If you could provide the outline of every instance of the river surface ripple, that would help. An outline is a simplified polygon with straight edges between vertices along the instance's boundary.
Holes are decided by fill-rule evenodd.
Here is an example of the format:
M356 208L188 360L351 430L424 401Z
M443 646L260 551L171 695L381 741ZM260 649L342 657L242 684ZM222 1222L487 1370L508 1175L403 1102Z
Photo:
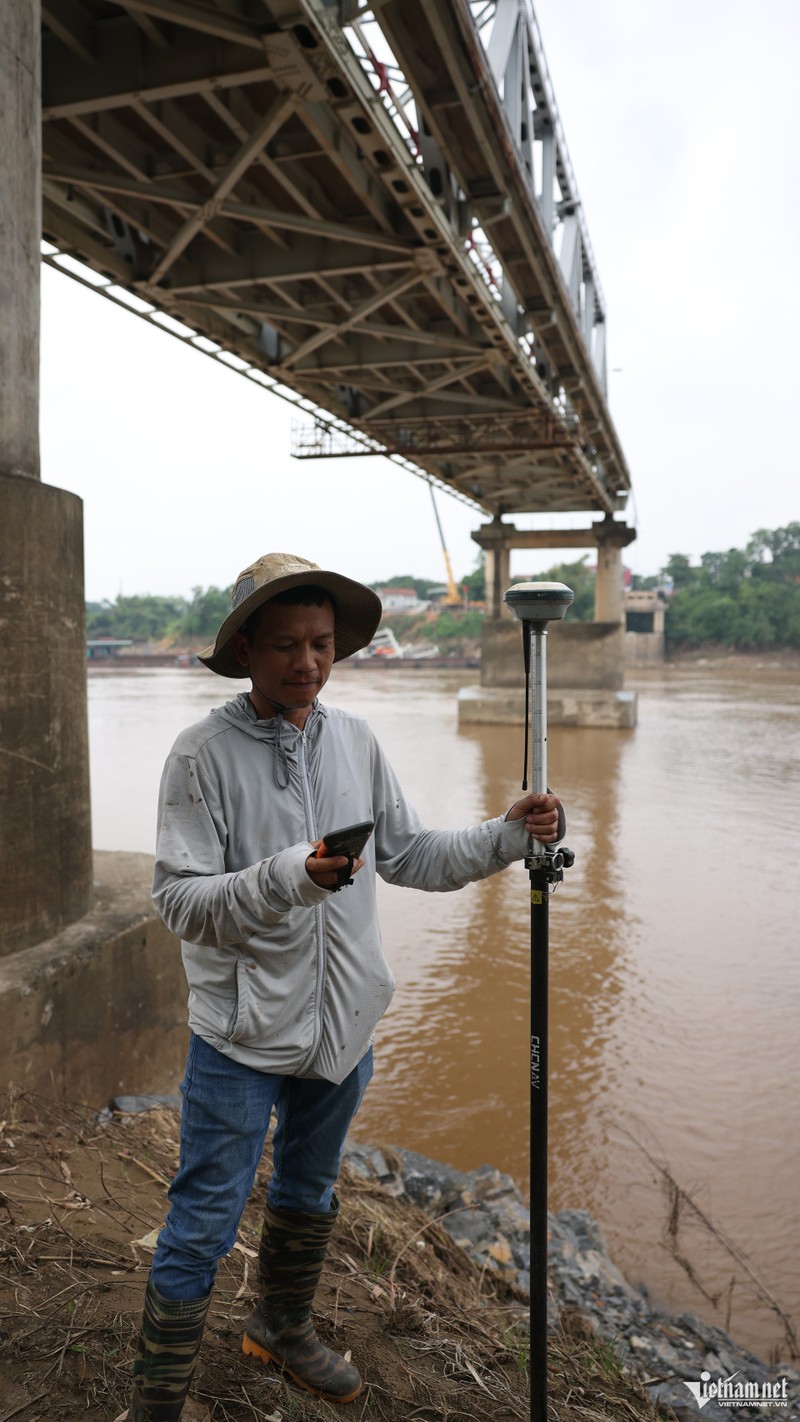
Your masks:
M601 1223L612 1255L633 1281L646 1283L656 1303L721 1323L763 1356L781 1343L781 1325L716 1240L683 1207L677 1241L710 1295L723 1294L716 1310L696 1290L662 1243L671 1207L658 1166L663 1166L739 1251L786 1311L800 1316L797 1080L800 1062L799 823L796 771L800 746L800 680L780 667L749 661L658 670L627 679L639 692L639 725L629 733L551 727L548 778L567 804L570 844L577 861L551 903L550 1207L586 1207ZM360 1138L403 1145L469 1170L486 1161L508 1171L526 1188L528 1171L530 937L527 876L522 865L456 894L434 895L379 885L384 944L398 980L397 995L375 1038L377 1070L356 1127ZM456 692L476 674L336 668L323 699L368 717L426 825L446 829L502 813L520 792L522 728L457 726ZM88 678L94 842L99 849L153 852L157 788L162 764L177 732L243 687L198 670L97 671Z

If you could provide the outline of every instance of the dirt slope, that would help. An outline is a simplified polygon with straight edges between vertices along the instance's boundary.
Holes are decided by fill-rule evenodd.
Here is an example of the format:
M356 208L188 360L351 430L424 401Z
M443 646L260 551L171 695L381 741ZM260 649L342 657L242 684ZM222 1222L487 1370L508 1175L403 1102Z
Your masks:
M307 1396L239 1352L243 1324L254 1302L260 1207L270 1165L268 1149L234 1249L222 1262L193 1391L198 1405L193 1414L220 1422L301 1422L314 1418L373 1419L377 1422L513 1422L529 1417L525 1299L484 1276L438 1225L412 1205L397 1202L378 1187L347 1175L341 1182L342 1210L315 1307L323 1337L342 1351L349 1348L367 1383L361 1397L345 1408L335 1408ZM0 1422L74 1421L110 1422L126 1407L129 1372L154 1234L164 1218L166 1188L177 1164L177 1116L169 1110L100 1121L89 1111L17 1093L0 1108ZM570 1343L564 1337L551 1348L551 1415L559 1420L655 1418L644 1396L608 1365L577 1325Z

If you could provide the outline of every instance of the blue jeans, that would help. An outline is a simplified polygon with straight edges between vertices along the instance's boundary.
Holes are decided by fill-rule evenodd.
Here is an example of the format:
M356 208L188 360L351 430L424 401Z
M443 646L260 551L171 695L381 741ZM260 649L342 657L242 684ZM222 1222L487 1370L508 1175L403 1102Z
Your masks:
M278 1116L273 1142L273 1170L268 1189L268 1201L273 1208L327 1214L341 1165L345 1138L373 1072L371 1047L342 1084L262 1073L226 1057L192 1033L184 1081L179 1170L169 1190L170 1210L159 1237L151 1272L152 1282L165 1299L198 1300L210 1294L219 1259L231 1250L262 1155L273 1105Z

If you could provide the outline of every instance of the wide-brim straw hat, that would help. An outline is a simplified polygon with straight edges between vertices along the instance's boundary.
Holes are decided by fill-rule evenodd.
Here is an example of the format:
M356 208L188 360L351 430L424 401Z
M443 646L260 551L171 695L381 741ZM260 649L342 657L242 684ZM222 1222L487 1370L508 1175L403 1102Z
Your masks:
M380 597L367 586L292 554L270 553L262 557L239 574L232 592L232 610L220 627L213 645L198 653L199 660L216 673L229 678L245 678L250 673L236 658L232 638L253 611L278 594L296 586L311 585L322 587L329 593L335 609L334 639L335 647L334 662L346 658L370 643L383 613Z

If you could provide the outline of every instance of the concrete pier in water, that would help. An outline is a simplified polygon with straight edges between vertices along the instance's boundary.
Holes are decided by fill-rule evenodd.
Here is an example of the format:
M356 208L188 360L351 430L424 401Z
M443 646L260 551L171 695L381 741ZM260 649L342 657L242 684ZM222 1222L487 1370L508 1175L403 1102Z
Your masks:
M502 596L510 584L510 555L513 548L591 547L598 552L594 621L552 623L548 632L548 715L549 723L622 729L636 725L636 693L624 690L625 628L623 600L622 549L634 539L636 531L609 518L581 530L520 530L498 518L471 535L486 554L486 593L487 615L482 631L480 687L464 688L459 696L458 711L460 723L522 723L524 719L524 676L519 624L506 609Z

